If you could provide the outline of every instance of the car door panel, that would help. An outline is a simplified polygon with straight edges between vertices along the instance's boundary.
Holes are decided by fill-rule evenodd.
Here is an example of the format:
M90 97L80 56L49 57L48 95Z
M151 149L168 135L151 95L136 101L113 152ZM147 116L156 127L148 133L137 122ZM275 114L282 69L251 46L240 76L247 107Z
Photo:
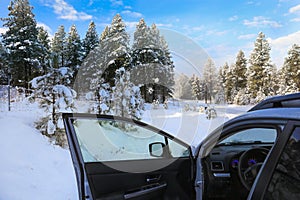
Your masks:
M141 199L195 199L194 182L195 167L191 152L191 148L187 145L164 132L141 122L132 120L109 116L82 114L64 114L63 116L67 135L77 179L80 199L132 199L136 200ZM146 148L141 146L141 138L131 139L129 141L128 136L122 140L114 142L114 139L119 138L120 134L115 128L119 121L122 126L120 130L129 125L129 130L136 130L141 128L145 132L150 131L153 136L149 137L154 142L148 143ZM154 157L150 152L150 147L152 143L163 144L167 149L162 156ZM141 154L142 159L138 159L139 155L132 152L140 147L148 151ZM99 136L98 132L108 128L112 131L103 138L103 134ZM113 151L120 154L107 156L105 152L109 154ZM134 140L139 140L138 147L134 147ZM109 145L101 144L105 140L111 143ZM90 119L94 120L98 123L85 122ZM84 122L87 126L77 125ZM130 133L124 130L125 135ZM97 155L104 154L103 157ZM93 129L89 126L95 126ZM99 148L103 150L99 152ZM169 150L173 148L173 152Z
M111 167L111 163L88 163L85 165L85 169L89 183L94 199L104 199L108 198L125 199L161 199L173 197L175 199L190 199L189 195L192 189L187 187L187 183L189 179L191 170L185 167L191 164L189 158L181 158L176 160L166 167L152 172L144 173L129 173L120 171ZM153 161L146 160L132 161L123 161L122 165L132 166L151 165L156 162L164 162L160 159Z

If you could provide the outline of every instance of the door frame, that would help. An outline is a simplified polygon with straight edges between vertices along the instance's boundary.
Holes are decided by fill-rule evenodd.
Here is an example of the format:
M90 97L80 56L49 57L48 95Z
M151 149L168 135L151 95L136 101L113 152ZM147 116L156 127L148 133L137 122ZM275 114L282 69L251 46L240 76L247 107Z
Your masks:
M289 120L291 121L288 121L284 128L282 132L278 137L274 145L271 150L270 154L267 156L266 161L263 165L251 189L247 199L250 200L259 200L263 198L271 180L275 169L276 169L277 164L285 148L287 143L289 140L291 135L296 127L300 127L300 121L293 120Z

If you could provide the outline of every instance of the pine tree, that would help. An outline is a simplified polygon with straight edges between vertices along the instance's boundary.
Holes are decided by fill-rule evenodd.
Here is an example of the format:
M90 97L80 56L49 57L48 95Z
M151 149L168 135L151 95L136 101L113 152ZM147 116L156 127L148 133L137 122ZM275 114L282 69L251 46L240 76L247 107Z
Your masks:
M260 32L254 44L254 48L250 56L249 63L250 64L248 74L248 83L247 81L248 86L247 86L252 98L255 99L257 96L258 91L262 92L266 96L268 96L269 90L269 77L272 73L274 66L272 66L270 59L270 51L271 49L267 40L265 37L264 33Z
M51 64L50 63L50 41L48 33L43 27L39 27L38 30L38 41L40 45L40 50L38 53L39 56L38 57L40 65L42 70L42 74L47 74Z
M0 85L6 85L8 81L8 65L6 59L7 59L7 55L6 50L2 44L0 40Z
M66 34L65 29L63 25L62 25L60 26L59 26L58 30L54 35L51 45L52 59L52 66L55 68L65 67L66 65Z
M247 83L247 79L246 75L247 71L247 60L243 51L241 50L240 50L237 55L235 65L232 65L232 69L231 69L233 81L233 88L236 92L232 92L235 93L243 89L246 88Z
M209 58L203 69L203 78L206 84L205 85L205 102L206 104L209 99L210 103L212 103L212 99L215 93L217 92L215 90L217 83L216 77L217 79L216 69L214 64L211 58Z
M115 85L113 89L112 98L113 105L112 107L114 114L118 116L131 118L139 120L141 119L144 108L144 102L141 96L140 92L139 87L135 86L130 80L130 72L126 71L124 67L121 68L117 70L116 69Z
M41 121L38 125L38 127L43 134L49 135L54 135L56 142L60 144L63 137L63 129L62 120L59 112L72 112L74 109L74 102L73 100L76 96L76 92L69 87L73 75L72 70L66 67L63 67L58 69L51 68L48 74L34 78L30 83L35 90L30 99L39 99L40 107L44 109L47 114L46 117L41 119Z
M87 93L90 89L90 82L93 75L93 74L97 73L98 74L96 71L96 66L101 62L102 62L100 58L98 57L101 57L101 52L99 52L100 47L99 46L99 37L96 31L96 26L94 22L90 22L90 23L87 31L85 37L82 42L82 57L83 55L82 62L80 68L79 76L76 77L76 82L75 84L77 88L77 92L81 94Z
M76 78L78 70L79 70L81 64L82 56L82 49L80 37L78 33L75 25L72 25L66 39L66 66L72 69L74 73L73 74L74 78ZM74 82L74 81L75 80L71 81Z
M171 54L168 48L168 46L164 38L160 34L155 24L152 24L151 28L148 27L143 19L141 19L137 26L134 36L133 46L132 50L133 70L135 80L133 81L138 85L140 85L143 97L147 102L151 102L154 100L159 99L163 101L168 97L172 95L173 91L173 87L175 83L174 78L174 65L171 59ZM147 91L153 91L151 94Z
M108 82L112 88L115 84L114 79L116 70L122 67L128 68L130 66L131 60L129 42L129 35L126 31L124 22L118 13L113 19L111 24L105 32L101 37L101 48L100 52L105 54L104 55L101 65L103 74L104 82Z
M204 85L203 83L198 76L195 75L194 74L190 80L191 87L192 91L192 93L195 99L198 100L204 99Z
M99 45L99 37L96 30L96 26L94 22L92 20L90 23L84 39L83 40L82 44L83 50L83 58L86 58L90 52L92 50Z
M300 46L296 44L295 43L289 51L288 50L288 54L285 59L284 64L281 71L281 80L282 94L291 93L297 92L300 91L300 78L299 80L300 74Z
M111 99L110 94L112 90L108 80L105 80L104 72L106 68L105 60L107 56L107 54L103 41L107 37L109 28L107 26L102 33L100 39L99 45L92 49L85 59L83 61L80 70L80 74L76 80L76 84L79 90L78 91L82 94L86 94L87 99L95 102L89 110L94 113L105 114L109 113L111 109L110 100ZM102 97L103 94L108 94L104 96L106 97ZM107 110L102 108L107 107Z
M193 99L192 87L190 83L190 78L186 75L183 73L176 77L175 82L175 88L174 95L176 98L183 99Z
M39 63L37 62L38 54L40 48L37 37L38 33L36 21L35 16L32 11L33 7L30 5L28 0L12 0L8 8L9 12L8 17L2 20L5 22L3 26L8 29L3 35L3 41L4 45L7 49L9 60L9 64L10 70L12 74L12 85L19 85L28 88L28 83L32 78L40 73L39 68L38 69Z

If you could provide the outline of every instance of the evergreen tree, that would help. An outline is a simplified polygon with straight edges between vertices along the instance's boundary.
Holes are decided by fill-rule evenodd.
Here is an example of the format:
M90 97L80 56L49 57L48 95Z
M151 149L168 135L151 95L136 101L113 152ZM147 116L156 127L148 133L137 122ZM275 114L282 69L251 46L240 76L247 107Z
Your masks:
M38 30L38 41L41 47L39 52L38 53L39 56L38 57L39 61L42 71L43 74L47 74L50 67L50 41L48 33L43 27L39 27Z
M92 50L99 45L99 37L96 30L96 26L94 22L92 20L90 23L84 39L83 40L82 44L83 50L83 58L86 58L90 52Z
M281 71L281 76L282 94L298 92L300 89L300 78L299 80L300 74L300 46L296 44L295 43L289 51L288 50L288 54L285 59L284 64Z
M9 60L9 64L10 70L12 74L12 83L15 85L20 85L24 87L28 88L28 83L32 78L40 73L38 66L38 53L40 50L40 48L37 37L38 33L37 26L34 16L32 12L33 7L30 5L28 0L12 0L8 7L9 13L7 18L3 19L4 23L4 27L8 29L3 35L3 41L4 45L7 49Z
M190 80L191 87L193 96L194 96L196 100L200 100L204 99L204 85L200 78L197 76L195 75L194 74Z
M62 120L59 112L72 112L74 109L74 99L76 95L75 91L68 86L71 83L72 75L73 77L72 70L66 67L63 67L58 69L51 68L47 74L35 78L30 82L32 86L35 90L30 99L39 99L40 107L44 109L47 114L48 115L44 118L40 120L42 121L38 124L38 128L45 134L49 136L54 134L55 141L60 144L64 137L63 133L63 129Z
M174 78L174 67L173 63L171 59L171 55L166 42L164 38L160 34L155 24L152 25L151 28L148 27L143 19L141 19L137 26L136 30L134 34L134 38L132 51L133 63L134 82L138 85L140 85L143 97L147 102L151 102L156 99L159 99L163 101L169 96L171 96L173 92L173 87L175 83ZM151 94L147 91L153 91Z
M233 88L235 92L232 92L236 94L239 91L245 88L246 88L247 83L247 79L246 75L247 71L247 60L243 51L241 50L240 50L237 55L235 65L232 65L232 70L231 68L232 76Z
M6 85L8 82L8 71L7 60L6 62L7 56L6 51L3 45L2 44L1 40L0 42L0 85Z
M76 79L78 87L80 93L86 94L87 99L95 101L90 109L91 112L95 113L104 114L109 113L111 109L110 100L111 99L110 94L112 90L109 81L111 80L105 80L104 72L106 68L105 60L107 56L106 48L105 50L103 40L107 38L109 28L107 26L102 33L100 39L99 45L94 48L90 52L84 60L81 66L80 72L80 76ZM104 94L108 94L110 95L101 96ZM107 107L107 110L102 108Z
M114 79L116 70L122 67L128 68L130 66L131 60L129 42L129 35L125 29L125 24L118 13L113 19L110 27L107 28L101 37L101 48L100 52L105 53L102 61L100 65L101 69L103 73L104 82L109 83L111 87L115 85Z
M82 49L80 37L78 33L75 25L72 25L66 39L66 66L72 69L74 73L73 74L74 78L76 78L78 70L80 66L82 58Z
M203 69L203 78L205 82L205 103L207 103L208 99L212 104L212 99L214 95L217 92L215 91L217 84L217 79L216 81L217 76L216 72L216 68L211 58L209 58Z
M255 99L259 90L262 93L266 96L268 96L269 90L269 80L274 68L271 63L270 58L270 51L271 49L267 40L265 37L264 33L260 32L254 44L254 48L250 56L249 62L250 66L249 65L248 79L247 86L252 98Z
M140 92L139 87L135 86L130 80L130 72L126 71L124 67L121 68L117 70L116 69L115 85L113 89L112 98L113 106L112 106L114 114L115 115L123 117L127 117L140 120L141 119L144 108L144 102L141 96Z
M59 26L58 30L54 35L51 45L52 59L52 66L55 68L65 67L66 65L66 34L65 29L63 25L62 25L60 26Z
M174 96L177 98L182 99L193 99L192 96L193 98L192 88L190 83L190 79L187 75L183 74L180 74L180 75L176 77L175 86Z

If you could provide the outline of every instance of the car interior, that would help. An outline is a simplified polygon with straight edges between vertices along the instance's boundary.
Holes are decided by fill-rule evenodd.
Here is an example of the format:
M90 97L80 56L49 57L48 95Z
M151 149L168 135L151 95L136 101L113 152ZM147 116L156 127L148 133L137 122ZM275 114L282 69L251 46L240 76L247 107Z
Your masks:
M251 128L247 129L243 129L234 133L228 137L219 141L209 153L207 156L202 159L203 176L204 184L204 199L246 199L257 174L265 159L269 151L275 142L278 130L274 128Z

